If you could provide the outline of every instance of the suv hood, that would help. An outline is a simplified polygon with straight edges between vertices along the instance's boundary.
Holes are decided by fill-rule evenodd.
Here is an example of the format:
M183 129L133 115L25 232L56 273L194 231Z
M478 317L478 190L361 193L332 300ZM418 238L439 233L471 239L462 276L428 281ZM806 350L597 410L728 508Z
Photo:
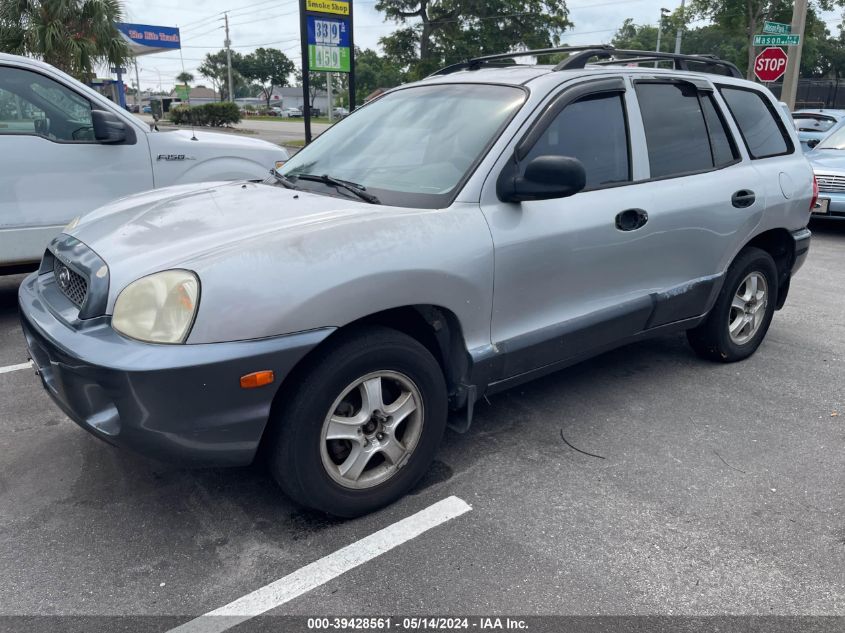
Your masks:
M385 216L388 212L408 214L409 210L372 205L354 200L287 189L278 186L243 182L205 183L165 188L123 198L86 215L74 229L66 231L93 249L109 265L112 289L119 289L145 274L176 267L189 267L198 259L219 257L232 248L247 248L250 241L272 239L280 232L287 234L294 230L315 231L330 225Z

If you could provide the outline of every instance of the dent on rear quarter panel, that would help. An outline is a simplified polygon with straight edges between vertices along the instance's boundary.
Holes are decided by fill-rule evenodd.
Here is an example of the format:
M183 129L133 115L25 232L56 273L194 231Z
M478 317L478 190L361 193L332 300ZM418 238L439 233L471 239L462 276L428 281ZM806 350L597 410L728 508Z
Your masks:
M376 312L405 305L434 304L457 314L469 349L489 344L493 283L493 248L490 233L477 204L458 203L445 210L420 210L372 207L358 213L332 218L320 224L311 224L259 235L193 261L189 266L198 272L202 285L201 307L188 343L198 343L266 337L323 327L339 327Z

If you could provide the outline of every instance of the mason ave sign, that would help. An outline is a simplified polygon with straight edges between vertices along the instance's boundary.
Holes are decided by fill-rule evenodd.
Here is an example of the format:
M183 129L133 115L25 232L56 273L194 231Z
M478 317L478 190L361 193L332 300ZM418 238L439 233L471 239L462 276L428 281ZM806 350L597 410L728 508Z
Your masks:
M756 56L754 67L755 74L758 79L763 82L772 82L777 80L784 74L787 64L787 55L781 48L775 47L768 47Z

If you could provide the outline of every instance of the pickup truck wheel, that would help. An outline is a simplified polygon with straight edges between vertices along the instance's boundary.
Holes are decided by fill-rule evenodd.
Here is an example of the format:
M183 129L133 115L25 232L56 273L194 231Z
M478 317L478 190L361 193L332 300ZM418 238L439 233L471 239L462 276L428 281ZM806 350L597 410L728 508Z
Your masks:
M728 270L724 284L715 304L707 318L701 325L687 332L688 341L697 354L703 358L724 362L736 362L749 357L756 351L768 331L777 303L777 270L773 259L767 252L750 246L742 251Z
M430 466L445 429L447 417L447 390L440 366L428 350L409 336L387 328L371 327L346 335L333 346L319 354L288 390L289 401L280 408L270 451L270 471L284 491L300 504L340 517L353 517L369 513L400 498L417 482Z

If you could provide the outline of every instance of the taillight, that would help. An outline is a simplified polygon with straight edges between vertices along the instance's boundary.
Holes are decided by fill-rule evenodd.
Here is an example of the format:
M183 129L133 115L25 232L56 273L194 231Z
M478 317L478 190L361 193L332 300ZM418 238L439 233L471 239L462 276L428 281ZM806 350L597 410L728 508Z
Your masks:
M813 177L813 193L809 209L812 213L817 203L819 196L819 187L818 182L815 175Z

